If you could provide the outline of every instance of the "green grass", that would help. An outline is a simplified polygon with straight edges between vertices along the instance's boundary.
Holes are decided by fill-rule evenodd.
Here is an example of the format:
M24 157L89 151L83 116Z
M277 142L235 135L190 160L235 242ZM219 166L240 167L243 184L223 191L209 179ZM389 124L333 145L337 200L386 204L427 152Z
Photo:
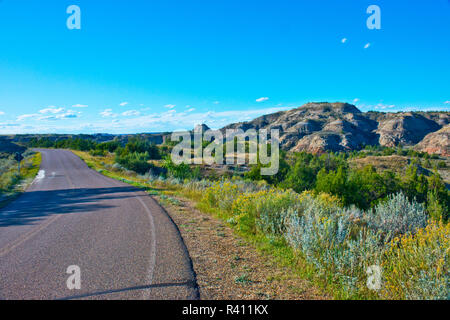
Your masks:
M20 175L18 175L16 166L11 167L7 172L0 176L0 186L1 184L0 193L3 197L0 201L0 208L4 207L13 201L24 192L29 185L33 180L39 171L42 158L40 153L36 153L21 161L21 168Z
M243 285L251 283L252 281L247 273L244 273L239 276L235 278L235 283L239 284L243 284Z

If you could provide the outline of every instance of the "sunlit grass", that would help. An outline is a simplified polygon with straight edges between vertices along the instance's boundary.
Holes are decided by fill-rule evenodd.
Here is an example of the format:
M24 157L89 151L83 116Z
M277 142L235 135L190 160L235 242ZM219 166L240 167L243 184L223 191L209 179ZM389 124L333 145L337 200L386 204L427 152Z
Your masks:
M21 162L21 169L19 175L18 169L18 165L16 161L7 161L3 160L2 169L0 176L0 208L5 206L15 199L18 196L27 188L36 176L39 171L42 157L40 153L29 153Z

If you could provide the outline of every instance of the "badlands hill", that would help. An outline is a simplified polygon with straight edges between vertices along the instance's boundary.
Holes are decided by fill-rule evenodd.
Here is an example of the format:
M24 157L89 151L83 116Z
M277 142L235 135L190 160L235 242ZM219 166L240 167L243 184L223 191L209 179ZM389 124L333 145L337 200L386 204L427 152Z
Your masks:
M281 146L284 150L313 152L357 150L367 145L377 145L393 147L398 145L407 146L414 146L419 150L446 155L449 150L449 130L447 126L450 122L450 112L403 112L393 113L371 112L362 112L353 105L345 103L308 103L298 108L263 116L248 122L236 123L227 126L221 130L232 128L247 130L247 129L280 129Z

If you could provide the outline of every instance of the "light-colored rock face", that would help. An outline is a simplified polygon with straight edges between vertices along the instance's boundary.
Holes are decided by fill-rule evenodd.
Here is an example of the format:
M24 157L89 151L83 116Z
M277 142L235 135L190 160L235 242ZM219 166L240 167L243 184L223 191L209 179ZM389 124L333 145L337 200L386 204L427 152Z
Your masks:
M438 131L428 134L416 147L417 150L425 152L432 154L439 154L443 156L450 156L450 124Z
M397 115L394 118L385 120L380 123L376 132L380 135L379 141L380 145L384 146L393 147L399 144L410 145L420 142L428 133L436 131L440 129L440 125L436 122L419 115L409 113Z
M315 152L351 150L357 150L362 148L366 145L396 146L400 144L405 145L414 145L421 141L427 134L438 131L442 126L450 123L450 112L417 112L387 113L371 112L363 113L353 105L344 103L308 103L301 107L291 110L263 116L249 122L232 124L221 130L225 130L231 128L244 130L251 129L280 129L280 137L281 147L285 150Z
M291 151L299 152L301 151L305 151L313 153L322 153L328 150L337 151L342 151L346 149L341 145L342 139L340 135L331 133L329 134L315 134L306 136L301 139Z

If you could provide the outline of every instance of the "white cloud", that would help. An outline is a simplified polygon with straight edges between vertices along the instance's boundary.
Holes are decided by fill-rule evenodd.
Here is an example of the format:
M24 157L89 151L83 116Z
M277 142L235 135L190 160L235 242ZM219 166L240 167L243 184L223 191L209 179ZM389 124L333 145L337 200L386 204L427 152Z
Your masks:
M172 109L176 107L176 105L170 104L166 105L163 107L170 109Z
M188 112L192 112L196 110L195 108L191 108L186 111Z
M130 103L128 102L123 102L119 104L119 105L123 107L124 106L128 105Z
M40 121L51 120L56 120L69 119L78 118L81 112L77 112L72 110L65 110L64 108L60 108L52 106L41 110L36 114L24 114L17 117L17 121L23 121L27 119L31 119L35 118L35 119Z
M57 120L70 119L79 118L77 117L81 114L80 112L76 112L71 110L67 110L66 112L62 113L54 113L50 115L46 116L42 116L37 119L39 120Z
M347 42L347 38L343 38L341 41L342 43L346 43Z
M36 117L38 115L34 114L23 114L25 115L21 115L17 117L17 121L22 121L27 119Z
M262 97L257 99L256 98L256 102L262 102L267 101L270 99L267 97Z
M64 112L65 109L63 108L59 108L54 106L50 106L46 108L39 111L39 113L44 114L56 114Z
M100 112L100 115L103 117L115 117L118 115L114 113L113 114L112 109L105 109L104 111Z
M380 103L373 108L378 109L383 109L381 110L390 109L396 108L396 105L387 105Z
M370 47L371 45L372 44L368 43L364 46L364 49L366 49Z
M444 104L450 104L450 101L445 101Z
M80 104L76 104L71 107L76 108L86 108L89 106L87 105Z
M5 115L5 112L1 111L0 112L0 116Z
M220 101L214 101L213 103L217 105L218 104L220 104Z
M360 99L356 98L353 100L353 103L356 103L360 101Z
M136 116L140 115L140 112L136 110L130 110L123 112L122 115L125 116Z

